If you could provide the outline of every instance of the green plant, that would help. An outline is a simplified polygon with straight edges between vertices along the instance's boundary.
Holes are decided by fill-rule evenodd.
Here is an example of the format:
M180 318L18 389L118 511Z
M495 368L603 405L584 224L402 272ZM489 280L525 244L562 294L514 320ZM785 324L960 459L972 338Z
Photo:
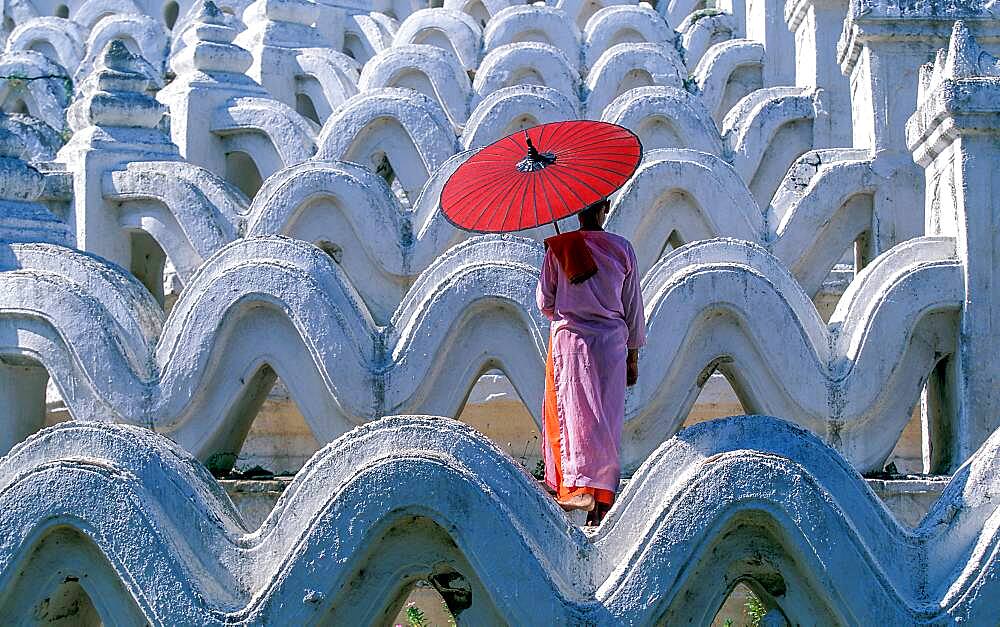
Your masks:
M426 617L424 613L414 602L407 603L406 612L406 617L410 627L429 627L426 621Z
M762 602L756 595L751 592L747 595L744 608L748 620L747 627L759 627L760 624L767 611Z
M545 468L544 461L539 460L534 468L531 473L533 477L540 480L544 479L545 473Z
M696 23L699 20L708 17L712 17L724 14L724 12L718 9L714 8L706 8L694 12L691 14L692 24Z

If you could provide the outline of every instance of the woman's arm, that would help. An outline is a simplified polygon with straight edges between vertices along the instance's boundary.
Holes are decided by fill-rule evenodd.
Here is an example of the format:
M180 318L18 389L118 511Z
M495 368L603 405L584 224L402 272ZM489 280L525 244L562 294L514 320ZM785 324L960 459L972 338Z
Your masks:
M549 320L553 320L555 315L556 269L554 266L554 258L551 251L547 250L544 257L539 280L536 290L536 301L537 305L541 311Z
M634 250L628 244L627 251L627 264L625 280L623 284L622 297L624 319L628 329L627 352L627 385L631 386L636 383L638 376L638 349L645 344L645 320L640 283Z
M645 331L646 333L644 310L635 254L630 244L627 249L627 265L622 294L622 298L624 319L628 328L628 339L627 348L632 349L637 349L645 344Z

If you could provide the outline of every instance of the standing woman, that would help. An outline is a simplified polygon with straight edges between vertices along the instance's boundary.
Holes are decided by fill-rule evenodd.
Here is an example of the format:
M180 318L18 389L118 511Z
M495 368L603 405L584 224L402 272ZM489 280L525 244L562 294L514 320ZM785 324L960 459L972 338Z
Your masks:
M613 503L620 478L620 446L624 417L625 387L635 385L638 375L638 350L645 342L645 321L635 254L629 240L602 229L610 205L605 199L578 213L580 229L549 238L536 295L538 307L551 322L544 403L543 450L546 483L555 491L558 503L566 510L580 509L591 513L590 521L599 522Z

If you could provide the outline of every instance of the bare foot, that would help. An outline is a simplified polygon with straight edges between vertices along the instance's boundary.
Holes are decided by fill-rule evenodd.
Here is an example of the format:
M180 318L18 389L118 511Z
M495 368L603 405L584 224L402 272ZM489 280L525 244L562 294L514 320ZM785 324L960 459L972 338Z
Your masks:
M596 502L593 494L579 494L564 500L557 499L558 504L566 511L579 510L590 512L595 508Z

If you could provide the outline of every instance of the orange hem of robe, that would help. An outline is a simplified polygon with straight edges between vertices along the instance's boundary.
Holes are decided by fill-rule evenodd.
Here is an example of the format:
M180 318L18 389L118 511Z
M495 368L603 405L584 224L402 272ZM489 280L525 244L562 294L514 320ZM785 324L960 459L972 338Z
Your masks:
M554 369L552 353L552 338L550 333L546 367L545 395L543 405L544 434L545 446L549 446L554 464L556 477L555 477L557 498L563 500L582 494L592 494L597 502L609 506L613 504L615 499L615 493L609 490L587 486L568 486L564 484L561 466L561 457L560 428L554 378Z

